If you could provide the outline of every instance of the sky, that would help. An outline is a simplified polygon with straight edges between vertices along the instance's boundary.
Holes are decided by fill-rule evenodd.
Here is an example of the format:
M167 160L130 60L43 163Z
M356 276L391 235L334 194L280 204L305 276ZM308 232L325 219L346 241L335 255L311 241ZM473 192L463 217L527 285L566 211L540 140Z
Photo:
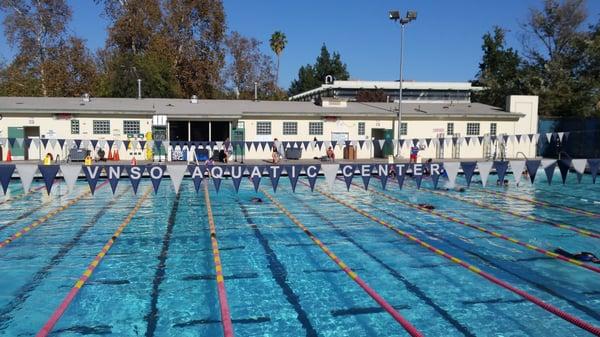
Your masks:
M273 31L280 30L286 34L288 43L281 57L279 84L286 89L296 76L300 66L314 63L323 43L332 51L337 51L347 65L352 79L369 80L397 80L399 76L400 44L400 25L388 19L388 11L396 9L404 13L409 9L418 11L418 19L407 26L405 31L404 79L419 81L468 81L475 77L481 57L482 35L491 30L495 24L508 30L508 45L519 49L521 28L531 7L540 7L542 0L385 0L294 0L224 0L228 29L261 40L263 51L272 55L268 41ZM91 0L68 0L73 10L73 18L69 28L73 33L87 40L88 47L93 50L103 47L105 42L107 22L101 15L102 9ZM0 59L9 62L16 51L5 41L3 28L0 28ZM587 5L589 16L588 22L597 22L600 18L600 0L588 0ZM5 13L0 13L1 20Z

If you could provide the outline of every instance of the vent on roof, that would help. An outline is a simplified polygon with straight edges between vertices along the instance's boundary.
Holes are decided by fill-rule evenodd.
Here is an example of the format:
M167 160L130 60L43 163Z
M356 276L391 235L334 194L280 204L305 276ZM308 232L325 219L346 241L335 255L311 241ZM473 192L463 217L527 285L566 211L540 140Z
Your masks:
M198 96L196 95L192 95L190 99L190 103L195 104L199 103L198 102Z
M322 98L318 99L315 103L325 108L346 108L347 106L347 101L345 100L328 97L320 97Z
M90 97L89 93L84 93L82 96L82 102L90 102Z

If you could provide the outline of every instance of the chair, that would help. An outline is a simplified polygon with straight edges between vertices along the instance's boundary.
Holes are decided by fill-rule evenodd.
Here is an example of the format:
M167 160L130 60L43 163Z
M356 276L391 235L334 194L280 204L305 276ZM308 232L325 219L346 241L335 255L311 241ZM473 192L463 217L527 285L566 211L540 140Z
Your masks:
M288 159L294 160L298 160L301 158L302 154L302 149L300 148L287 148L285 152L285 158Z

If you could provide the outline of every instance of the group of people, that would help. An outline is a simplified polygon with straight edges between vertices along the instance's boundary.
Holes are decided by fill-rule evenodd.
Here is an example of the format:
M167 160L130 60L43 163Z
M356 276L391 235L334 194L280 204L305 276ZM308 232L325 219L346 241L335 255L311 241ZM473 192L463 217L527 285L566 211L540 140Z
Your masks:
M285 151L282 142L275 138L273 142L271 156L272 154L272 159L271 163L275 164L279 163L284 156L285 155ZM335 153L332 146L329 146L326 151L326 157L328 161L335 161ZM313 141L315 142L317 141L316 136Z

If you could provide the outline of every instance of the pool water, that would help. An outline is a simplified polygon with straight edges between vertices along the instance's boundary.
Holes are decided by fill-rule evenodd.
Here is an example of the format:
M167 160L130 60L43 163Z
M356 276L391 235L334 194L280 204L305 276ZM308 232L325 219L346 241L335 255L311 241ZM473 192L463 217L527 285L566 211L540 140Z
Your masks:
M228 302L235 336L404 336L408 333L364 291L262 192L255 192L250 181L243 181L237 194L230 180L224 180L218 193L211 182L207 183L216 228ZM179 195L174 193L169 180L164 180L157 193L149 195L54 327L52 336L223 336L204 190L196 194L192 181L184 180ZM316 191L311 192L302 176L294 194L291 189L284 176L274 194L267 178L260 185L267 191L371 287L426 336L589 336L589 333L505 289L407 239ZM136 197L125 179L113 195L108 186L99 187L94 196L87 195L0 249L0 336L35 336L64 298L152 183L143 180ZM566 312L599 327L600 323L600 277L591 271L393 201L372 191L382 191L379 181L373 177L368 191L354 185L348 192L343 181L337 181L331 193L342 200ZM436 211L551 251L559 246L573 252L590 251L600 255L600 239L468 203L462 198L600 233L600 218L512 198L528 198L600 214L600 185L592 185L589 175L578 185L572 176L566 186L556 182L549 187L540 175L536 183L505 187L472 185L466 193L444 191L440 194L431 193L430 181L424 180L421 191L408 179L400 191L394 181L388 181L386 194L407 202L433 204ZM0 197L0 235L5 239L90 189L81 181L71 193L62 182L55 184L49 197L44 190L23 195L15 182L5 197ZM264 203L250 202L257 195ZM485 190L498 191L501 195L489 194ZM326 184L317 181L317 190ZM43 183L34 181L34 189Z

